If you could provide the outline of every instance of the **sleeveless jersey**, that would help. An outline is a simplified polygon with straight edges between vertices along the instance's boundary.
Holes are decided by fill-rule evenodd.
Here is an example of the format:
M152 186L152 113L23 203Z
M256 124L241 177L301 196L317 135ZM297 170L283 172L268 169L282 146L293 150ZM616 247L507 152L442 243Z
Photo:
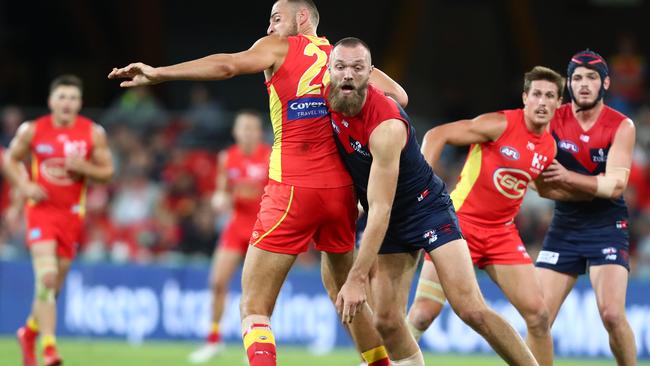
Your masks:
M85 210L85 200L87 185L85 178L76 177L65 169L65 157L78 156L88 160L91 155L93 144L92 135L93 121L79 115L69 127L56 127L50 114L34 121L35 131L30 147L31 151L31 179L43 187L47 193L47 199L36 203L27 203L31 207L64 210L83 217Z
M409 217L419 208L418 204L430 195L437 197L441 195L446 195L446 187L440 178L436 176L420 152L420 148L416 138L415 128L410 124L408 116L398 104L373 86L369 85L366 101L360 113L352 117L348 117L336 112L331 112L332 124L336 137L336 143L340 153L353 179L359 200L366 211L368 210L367 192L370 170L373 158L368 145L370 136L376 127L383 122L390 119L402 120L408 127L408 140L400 155L399 173L396 192L391 213L391 222L399 221L403 218Z
M497 226L512 223L519 210L529 182L535 180L542 171L551 164L556 154L555 143L551 135L546 131L540 135L530 132L525 123L523 109L501 111L507 119L507 127L499 138L494 141L471 145L468 156L456 187L451 195L457 214L461 219L476 224L488 226Z
M236 144L226 150L226 170L228 185L232 191L233 203L233 208L236 213L255 217L259 209L261 197L268 179L267 174L271 149L267 144L261 144L249 155L245 155Z
M558 150L557 160L567 169L586 175L598 175L605 172L608 153L619 125L628 117L605 105L594 125L587 131L583 130L573 113L571 103L561 105L556 112L551 122L551 132L557 144ZM627 226L628 211L623 197L615 199L607 199L595 197L592 201L574 202L566 202L556 201L552 226L559 228L583 229L591 228Z
M351 179L337 153L329 122L329 113L324 99L321 94L323 86L329 84L329 74L327 70L327 64L332 47L326 39L313 36L297 35L288 38L289 48L284 62L267 83L271 119L274 133L274 141L270 158L269 178L279 182L295 186L315 188L330 188L352 185Z

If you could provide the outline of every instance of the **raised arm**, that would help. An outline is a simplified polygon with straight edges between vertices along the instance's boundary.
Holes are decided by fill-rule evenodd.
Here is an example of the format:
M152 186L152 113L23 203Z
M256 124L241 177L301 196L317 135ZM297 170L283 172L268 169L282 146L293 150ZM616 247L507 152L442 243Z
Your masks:
M406 92L402 87L402 86L395 81L382 71L376 68L374 68L370 75L369 82L384 92L388 96L392 97L394 99L404 108L408 105L408 96Z
M584 193L592 197L596 197L608 199L615 199L620 197L626 189L631 165L635 139L635 127L631 120L627 119L620 124L616 133L607 157L606 170L604 175L593 176L581 174L573 171L568 170L556 161L553 162L542 175L545 183L557 183L568 186L579 192Z
M368 182L367 193L368 204L367 223L361 243L359 252L349 273L346 282L339 293L337 300L337 310L342 316L344 322L351 322L354 316L366 298L364 287L372 267L376 260L388 226L397 185L401 152L407 140L407 132L404 122L394 119L383 122L373 131L369 139L369 148L373 158Z
M42 187L35 183L30 181L28 176L25 171L24 161L29 155L31 142L35 132L35 125L31 122L25 122L19 127L15 136L12 140L8 149L3 157L3 173L13 189L17 190L21 196L37 202L47 198L47 193Z
M487 113L479 116L471 120L462 120L441 125L427 131L423 139L421 151L429 165L434 169L439 159L445 144L457 146L463 146L497 140L503 133L507 126L507 121L505 115L498 113Z
M152 67L140 62L131 64L122 68L114 68L108 76L109 80L118 78L131 79L119 83L123 87L132 87L146 85L150 85L173 80L221 80L231 78L238 75L258 73L267 70L275 70L283 62L288 50L288 43L286 39L275 35L270 35L260 39L249 49L243 52L228 54L223 53L210 55L202 58L164 67Z

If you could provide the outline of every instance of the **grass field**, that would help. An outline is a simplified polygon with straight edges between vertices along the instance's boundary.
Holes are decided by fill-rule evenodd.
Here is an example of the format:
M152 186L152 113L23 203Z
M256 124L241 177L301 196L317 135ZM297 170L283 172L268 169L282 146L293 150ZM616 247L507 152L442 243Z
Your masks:
M65 366L86 366L143 365L170 366L187 365L186 356L194 348L196 344L177 342L173 343L165 342L152 342L139 346L132 346L122 342L61 339L59 343ZM313 355L302 349L285 347L280 349L278 364L282 366L358 366L357 355L351 350L339 350L330 354L319 356ZM434 355L429 353L425 356L427 365L454 366L482 366L503 365L506 363L495 357L481 356ZM0 365L20 365L20 356L18 346L13 338L0 338ZM218 365L237 366L246 365L243 351L239 346L233 345L228 348L226 352L213 360L207 365ZM612 360L575 360L563 359L556 362L557 366L588 366L614 365ZM650 362L641 362L638 366L650 366Z

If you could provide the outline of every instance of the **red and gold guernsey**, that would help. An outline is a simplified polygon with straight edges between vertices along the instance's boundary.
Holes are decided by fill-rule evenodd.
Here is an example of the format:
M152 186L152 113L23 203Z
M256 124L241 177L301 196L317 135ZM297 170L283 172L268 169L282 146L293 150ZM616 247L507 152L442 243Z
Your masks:
M267 175L271 147L266 144L261 144L249 155L244 154L237 145L230 147L226 152L226 170L228 185L232 190L233 204L234 211L236 215L243 215L251 218L254 223L260 205L260 201L266 184L268 180Z
M87 184L85 179L72 176L65 168L66 157L79 156L89 160L93 145L92 133L93 127L93 121L79 115L69 127L56 127L50 114L39 118L34 121L35 129L31 144L31 179L43 187L48 195L46 199L35 204L32 202L27 204L29 209L52 209L75 214L82 218L85 213L85 199Z
M299 187L320 188L332 188L352 185L352 181L338 154L332 134L329 119L329 114L322 92L323 87L329 83L329 74L327 64L332 47L327 39L313 36L300 35L288 37L289 49L283 64L266 83L269 95L270 114L274 135L274 141L270 158L269 178L278 182Z
M518 212L529 182L535 179L553 160L556 154L555 142L549 131L538 135L529 131L525 123L523 109L502 111L507 120L507 126L502 135L495 141L471 145L469 153L456 187L451 195L459 219L480 225L491 226L500 226L511 223Z

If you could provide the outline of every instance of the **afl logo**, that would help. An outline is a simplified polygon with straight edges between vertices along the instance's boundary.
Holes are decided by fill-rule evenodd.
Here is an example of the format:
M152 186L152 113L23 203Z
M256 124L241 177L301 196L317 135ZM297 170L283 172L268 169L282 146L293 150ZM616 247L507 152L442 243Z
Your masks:
M522 170L509 168L500 168L494 171L493 180L494 184L497 190L506 197L512 199L517 199L522 198L526 191L528 183L531 181L531 176L526 172Z
M520 156L519 152L514 148L509 146L503 146L500 150L501 154L505 157L510 160L519 160Z
M558 142L558 147L561 149L574 154L579 152L579 149L577 145L573 142L569 140L562 140Z
M50 183L63 186L70 185L74 183L74 181L68 173L65 167L65 158L57 157L44 160L40 165L40 171L44 179Z

